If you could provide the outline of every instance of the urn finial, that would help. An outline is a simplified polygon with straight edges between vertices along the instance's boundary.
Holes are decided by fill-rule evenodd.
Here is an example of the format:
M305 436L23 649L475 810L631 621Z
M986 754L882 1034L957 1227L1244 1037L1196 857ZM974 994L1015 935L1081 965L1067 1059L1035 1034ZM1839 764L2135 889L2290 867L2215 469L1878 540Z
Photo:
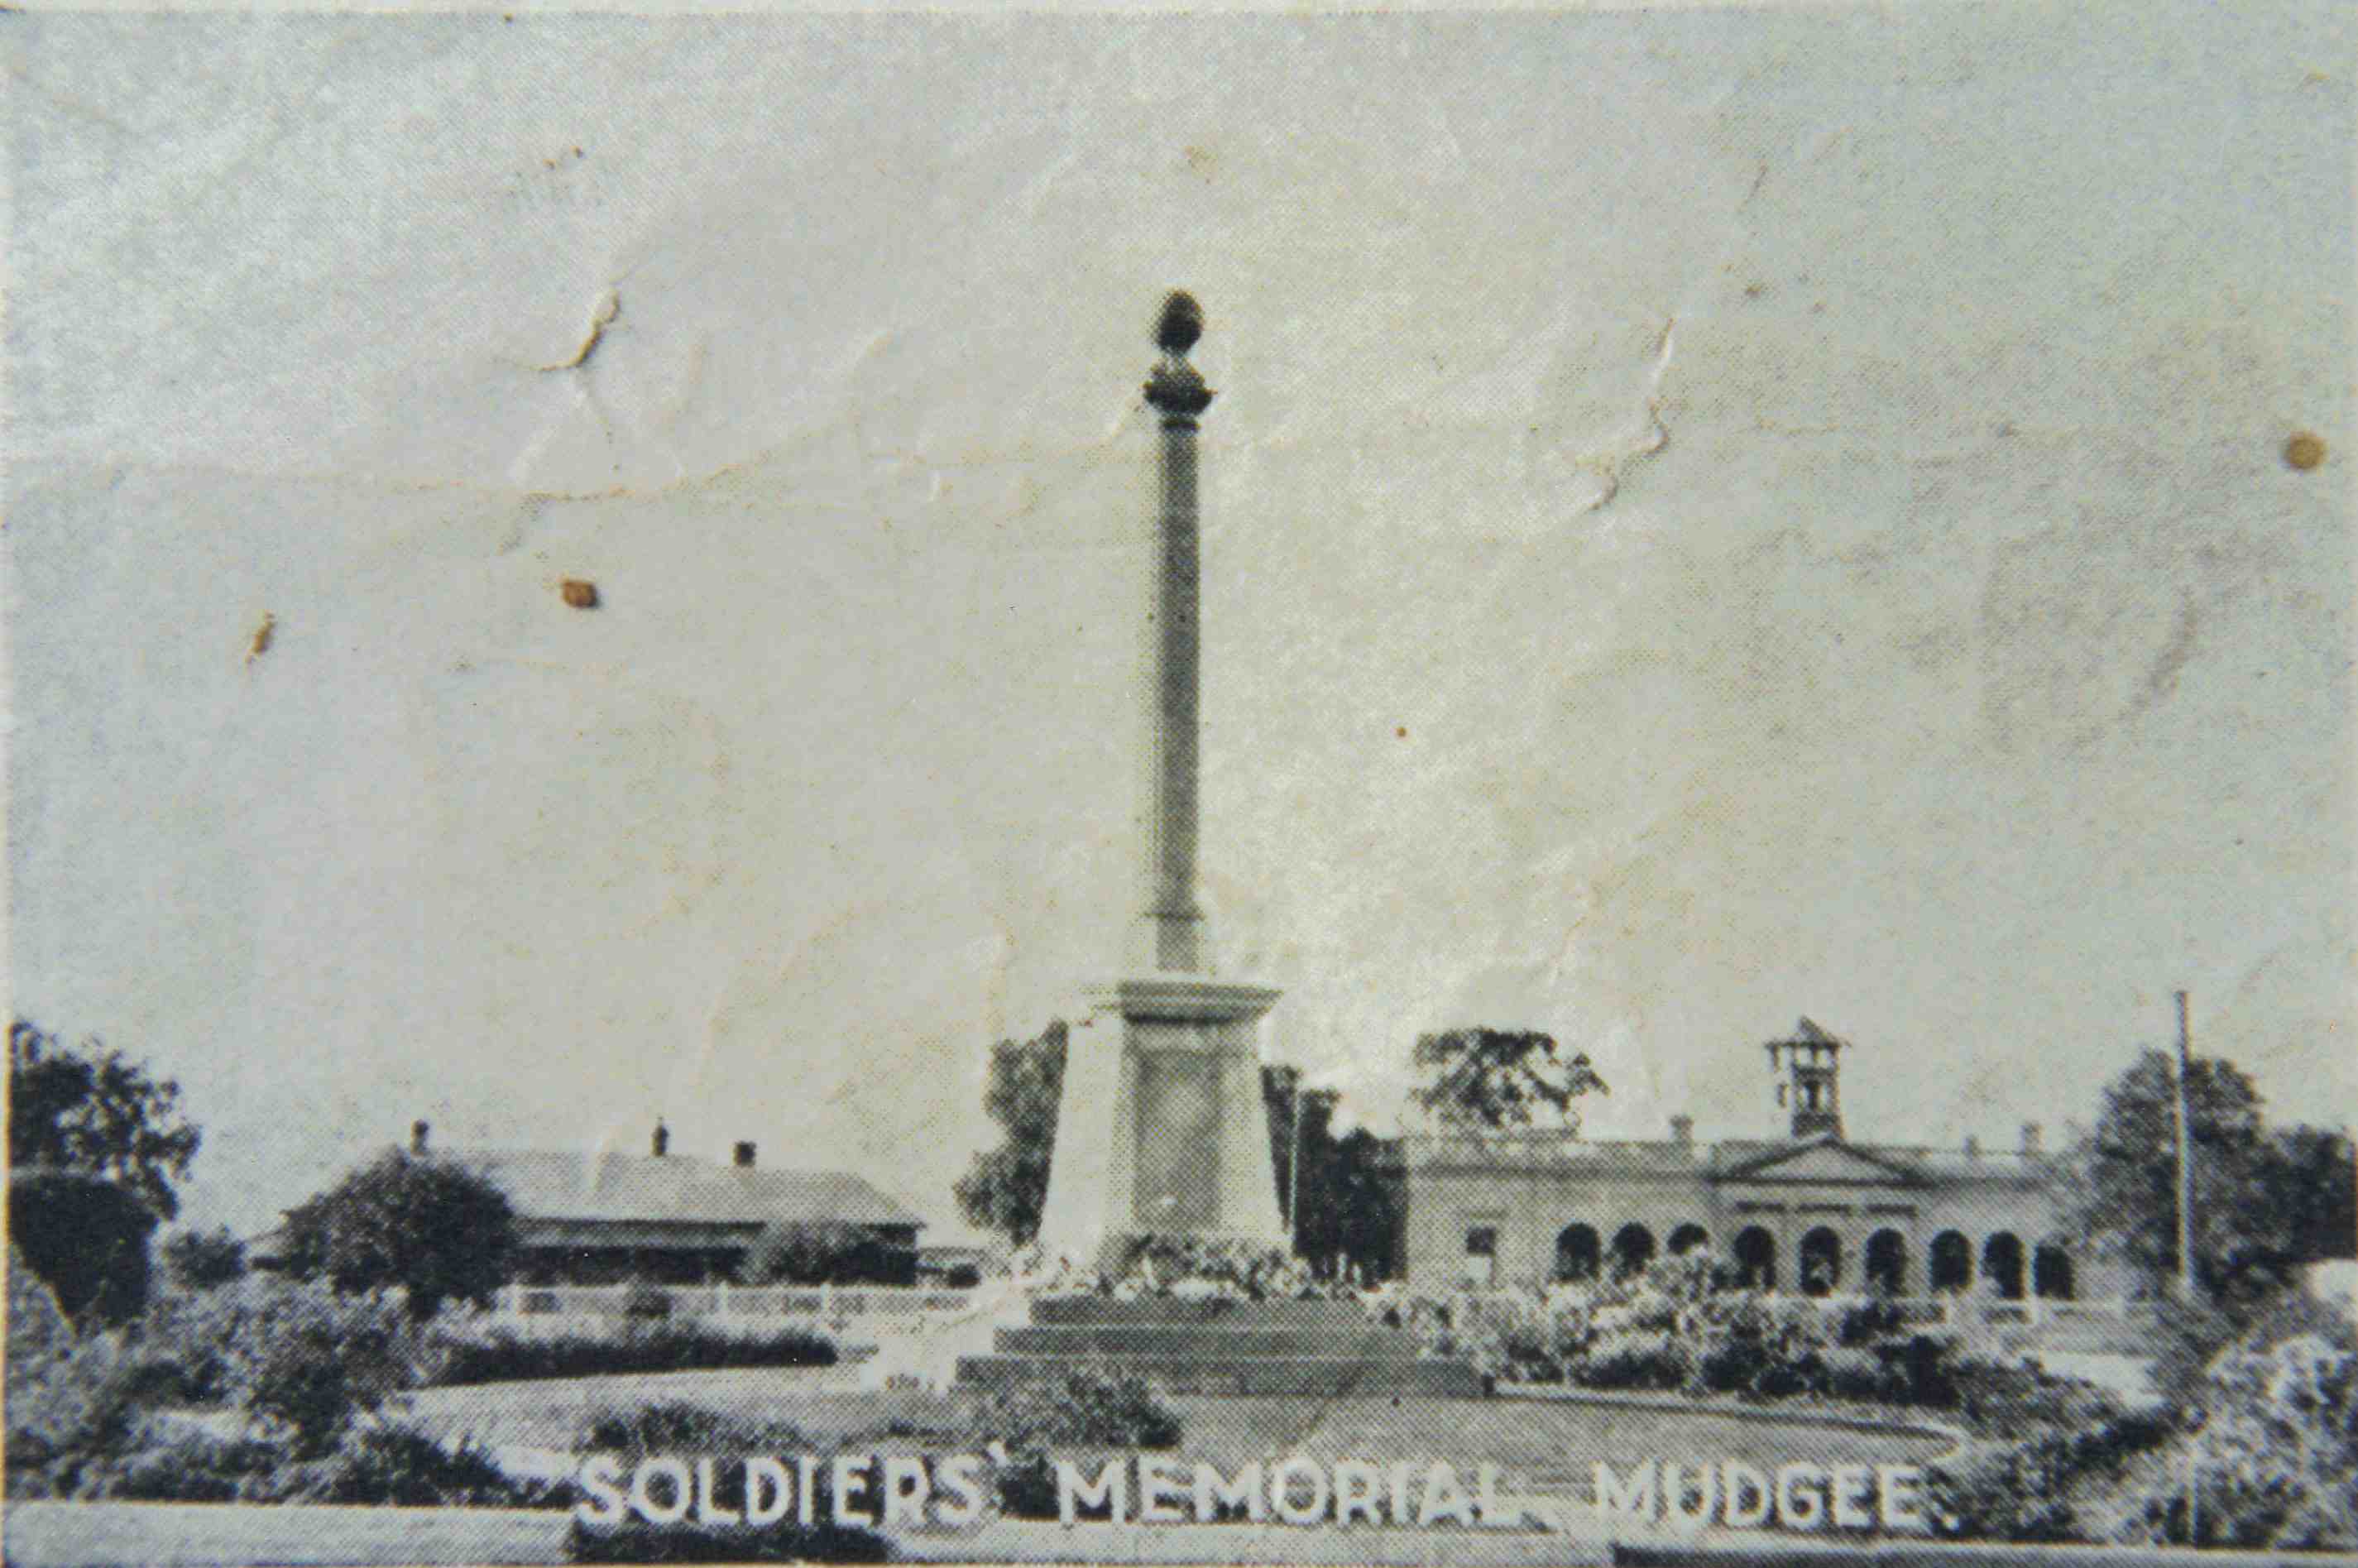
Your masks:
M1182 290L1174 290L1165 297L1156 328L1155 341L1158 347L1170 353L1184 356L1201 337L1204 325L1203 309L1193 297Z

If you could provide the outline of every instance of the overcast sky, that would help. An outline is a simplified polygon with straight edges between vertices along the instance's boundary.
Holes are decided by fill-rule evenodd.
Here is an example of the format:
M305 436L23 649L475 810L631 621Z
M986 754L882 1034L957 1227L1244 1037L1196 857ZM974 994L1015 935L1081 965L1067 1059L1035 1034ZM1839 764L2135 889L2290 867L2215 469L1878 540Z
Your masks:
M1759 1044L1806 1013L1846 1038L1851 1132L1921 1142L2070 1121L2192 990L2198 1047L2244 1064L2282 1117L2345 1120L2358 1094L2351 1031L2351 11L2143 5L1185 21L0 18L8 71L9 969L16 1011L177 1074L206 1136L190 1216L254 1227L419 1116L448 1143L640 1148L658 1111L693 1152L757 1139L765 1162L847 1166L950 1222L947 1184L990 1132L978 1106L990 1041L1036 1030L1115 966L1128 907L1129 677L1152 438L1138 395L1161 292L1184 285L1206 306L1206 896L1223 971L1286 989L1265 1041L1388 1124L1418 1031L1468 1022L1546 1028L1597 1062L1596 1135L1765 1131L1775 1117ZM2287 463L2296 431L2324 438L2322 467ZM568 609L562 579L594 580L600 608Z

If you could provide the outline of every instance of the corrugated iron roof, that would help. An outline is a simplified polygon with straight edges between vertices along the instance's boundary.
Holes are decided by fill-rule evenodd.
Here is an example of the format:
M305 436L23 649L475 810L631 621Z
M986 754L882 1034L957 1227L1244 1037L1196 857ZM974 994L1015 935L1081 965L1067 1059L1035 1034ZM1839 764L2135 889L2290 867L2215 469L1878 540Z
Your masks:
M683 1221L746 1224L838 1221L863 1225L923 1226L923 1219L858 1175L838 1171L736 1166L678 1154L661 1156L542 1151L454 1151L436 1156L463 1162L498 1183L525 1218L618 1221Z

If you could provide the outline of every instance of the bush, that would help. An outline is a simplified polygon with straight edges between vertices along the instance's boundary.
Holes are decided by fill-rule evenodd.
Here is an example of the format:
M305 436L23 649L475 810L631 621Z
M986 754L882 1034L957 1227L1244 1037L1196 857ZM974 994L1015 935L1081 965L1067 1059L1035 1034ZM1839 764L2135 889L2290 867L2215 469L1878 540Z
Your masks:
M824 1523L804 1526L787 1520L765 1527L651 1526L633 1519L625 1525L595 1528L575 1519L566 1536L567 1559L576 1563L885 1563L891 1560L891 1544L884 1537L866 1529Z
M1985 1442L1971 1446L1963 1457L1936 1463L1930 1470L1931 1515L1943 1533L2017 1542L2053 1542L2084 1540L2081 1508L2072 1495L2091 1476L2120 1474L2132 1459L2158 1446L2169 1431L2167 1419L2154 1413L2118 1416L2078 1430L2052 1431L2016 1443Z
M148 1244L158 1217L133 1191L101 1177L76 1172L36 1167L10 1173L6 1221L11 1244L31 1272L49 1286L64 1314L78 1326L120 1324L135 1318L146 1303L151 1270Z
M2266 1344L2275 1325L2260 1325L2212 1367L2198 1411L2180 1431L2168 1460L2136 1495L2121 1536L2137 1542L2188 1541L2184 1485L2191 1459L2201 1480L2201 1543L2261 1548L2350 1551L2358 1541L2358 1336L2347 1321L2329 1317L2320 1328Z
M1877 1299L1845 1307L1842 1312L1835 1335L1836 1343L1846 1347L1869 1345L1904 1332L1907 1326L1906 1319L1897 1303L1887 1299Z
M1650 1390L1670 1391L1684 1387L1695 1372L1695 1359L1688 1345L1661 1333L1614 1336L1574 1363L1570 1375L1579 1386L1601 1390Z
M374 1411L391 1395L416 1386L424 1347L398 1308L383 1299L338 1295L319 1286L273 1282L236 1303L226 1346L227 1377L233 1394L248 1413L286 1431L298 1457L317 1457L333 1450L353 1417Z
M568 1335L526 1337L499 1330L484 1337L437 1335L438 1357L430 1381L445 1386L656 1371L830 1366L838 1360L837 1346L824 1336L801 1328L783 1328L757 1335L727 1333L689 1324L633 1324L613 1336Z
M483 1449L470 1440L449 1448L418 1428L400 1423L371 1423L351 1426L335 1452L322 1460L290 1467L275 1480L273 1501L427 1506L551 1507L567 1501L570 1487L565 1483L519 1482L507 1476Z
M806 1437L791 1423L757 1420L673 1399L631 1408L598 1411L585 1420L575 1446L593 1451L617 1453L631 1462L654 1454L784 1453L810 1450Z
M1065 1446L1164 1450L1177 1445L1182 1434L1182 1420L1139 1379L1091 1369L1073 1369L1055 1376L1019 1379L987 1391L972 1408L969 1425L979 1437L1002 1444L1009 1451Z
M70 1495L80 1500L225 1502L273 1497L277 1490L276 1478L288 1455L280 1445L252 1438L231 1439L166 1418L142 1417L117 1449L91 1454L76 1475Z
M46 1357L10 1357L7 1365L5 1485L9 1497L74 1497L82 1494L87 1479L133 1446L145 1419L138 1397L138 1371L135 1360L116 1336L98 1336Z
M168 1275L182 1290L201 1291L233 1282L248 1272L245 1245L224 1227L207 1232L182 1230L171 1236L162 1249Z
M890 1282L900 1277L893 1253L871 1229L840 1221L784 1223L765 1226L746 1251L737 1271L741 1281L750 1285Z
M1009 1461L996 1467L993 1480L994 1493L1001 1512L1009 1517L1030 1519L1051 1519L1060 1518L1058 1490L1052 1458L1044 1449L1030 1447L1011 1454Z

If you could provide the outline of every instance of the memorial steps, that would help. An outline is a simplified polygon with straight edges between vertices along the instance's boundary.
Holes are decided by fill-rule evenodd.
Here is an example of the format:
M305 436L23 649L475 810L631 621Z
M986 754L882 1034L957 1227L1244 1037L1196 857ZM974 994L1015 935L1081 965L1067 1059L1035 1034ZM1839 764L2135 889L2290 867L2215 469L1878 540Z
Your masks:
M986 1388L1084 1368L1138 1377L1170 1393L1313 1397L1384 1396L1478 1397L1484 1391L1480 1376L1465 1361L1420 1356L1416 1339L1404 1331L1370 1325L1352 1303L1301 1300L1243 1302L1066 1296L1040 1298L1031 1304L1030 1324L996 1330L992 1353L960 1357L957 1379L960 1387Z

